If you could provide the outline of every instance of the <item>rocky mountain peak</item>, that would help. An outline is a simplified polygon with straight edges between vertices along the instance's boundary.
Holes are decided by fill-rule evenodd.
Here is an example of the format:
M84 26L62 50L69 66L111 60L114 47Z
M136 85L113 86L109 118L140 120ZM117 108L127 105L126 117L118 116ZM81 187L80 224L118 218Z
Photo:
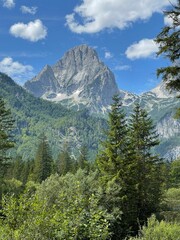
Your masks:
M119 91L113 74L109 68L102 62L100 61L95 49L92 48L86 45L80 45L69 50L55 65L51 66L46 65L40 73L36 77L29 81L25 83L25 88L36 96L53 101L59 102L60 101L64 103L68 101L68 104L75 105L80 105L82 104L89 107L93 111L104 111L108 108L111 103L113 95Z

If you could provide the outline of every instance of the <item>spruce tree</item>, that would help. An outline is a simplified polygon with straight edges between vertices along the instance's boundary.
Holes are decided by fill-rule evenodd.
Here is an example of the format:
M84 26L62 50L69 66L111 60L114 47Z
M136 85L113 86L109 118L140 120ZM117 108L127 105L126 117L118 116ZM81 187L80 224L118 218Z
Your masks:
M34 174L33 175L34 180L41 183L43 181L52 174L53 161L50 148L48 142L47 137L43 134L41 137L40 141L36 155L35 160Z
M112 109L109 115L109 119L108 121L109 127L106 133L106 140L102 142L103 149L101 151L97 159L97 163L101 174L101 181L104 188L104 196L102 202L108 211L114 216L114 220L111 224L112 238L114 240L123 239L129 235L136 235L139 228L139 224L143 224L151 214L158 211L158 209L161 197L161 185L162 181L161 176L161 159L157 156L152 154L152 147L156 146L159 142L152 121L148 116L145 110L142 110L138 103L136 106L133 113L130 118L128 124L127 124L124 112L123 112L120 100L118 96L115 96L113 100Z
M80 154L78 160L78 168L84 169L88 170L89 166L88 161L88 150L86 146L84 145L83 145L80 150Z
M59 154L56 164L56 166L58 174L63 175L64 175L69 172L74 170L74 165L70 155L70 150L66 142L63 147L63 149L61 153Z
M162 163L162 159L156 155L152 153L152 148L159 144L158 136L156 132L151 119L145 110L141 109L139 104L136 104L134 111L130 118L129 129L129 140L131 144L131 155L134 165L133 177L134 185L136 190L134 193L134 206L136 206L135 212L136 218L142 226L146 222L147 218L151 216L152 213L157 213L159 209L160 202L162 195L161 188L163 179L161 173Z
M2 192L2 188L3 178L6 170L9 163L10 159L7 155L7 151L14 146L14 142L13 144L12 139L11 133L13 126L14 122L12 118L10 110L7 109L5 105L5 103L1 97L0 99L0 200L1 202Z
M106 140L101 143L102 145L102 149L99 154L97 159L97 163L100 170L102 174L105 178L107 177L111 179L118 174L121 169L126 152L126 137L127 131L126 120L124 112L122 108L122 105L120 97L116 94L113 98L113 102L111 106L111 111L109 112L108 125L108 129L105 133L106 135Z
M97 164L100 171L101 175L102 186L104 187L104 198L101 200L106 209L114 216L114 220L111 224L110 229L113 233L112 238L114 240L119 239L125 236L126 228L126 221L124 216L126 216L124 207L125 205L127 209L127 184L126 180L128 175L126 170L127 166L128 145L127 136L127 130L126 117L122 108L121 98L117 94L113 98L113 102L111 106L111 112L109 113L108 124L108 129L106 132L106 139L102 143L102 149L99 154L97 158Z

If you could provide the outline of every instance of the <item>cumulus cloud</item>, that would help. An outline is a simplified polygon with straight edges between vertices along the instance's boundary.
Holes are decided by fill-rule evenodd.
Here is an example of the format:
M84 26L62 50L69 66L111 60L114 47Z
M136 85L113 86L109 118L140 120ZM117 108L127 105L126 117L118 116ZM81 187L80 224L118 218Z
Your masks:
M125 53L127 58L131 59L131 60L143 58L148 58L154 56L154 55L158 50L158 46L154 41L153 39L143 39L136 43L135 43L128 47Z
M21 23L17 23L11 26L10 28L10 32L13 36L22 38L30 41L35 42L39 40L44 39L47 35L47 29L43 24L41 21L41 20L38 19L33 22L32 21L27 24Z
M13 8L15 5L15 4L14 0L3 0L3 7L5 7L9 9Z
M37 10L37 7L31 6L33 7L23 6L25 5L21 6L21 8L20 8L23 14L32 14L32 15L36 14Z
M6 57L0 61L0 72L6 73L8 75L20 83L22 83L29 78L32 78L34 75L33 71L33 67L30 65L24 65L21 63L17 61L15 61L10 57Z
M113 56L114 55L110 52L109 51L105 52L105 58L108 59L112 58Z
M66 22L69 27L73 32L80 33L95 33L107 28L116 28L123 29L129 26L133 22L139 20L145 20L151 17L153 13L157 12L161 12L163 8L171 4L169 0L137 0L139 1L131 0L83 0L82 4L78 6L74 9L73 13L66 15ZM80 22L76 21L77 17L83 21ZM171 3L176 2L176 0L171 0Z

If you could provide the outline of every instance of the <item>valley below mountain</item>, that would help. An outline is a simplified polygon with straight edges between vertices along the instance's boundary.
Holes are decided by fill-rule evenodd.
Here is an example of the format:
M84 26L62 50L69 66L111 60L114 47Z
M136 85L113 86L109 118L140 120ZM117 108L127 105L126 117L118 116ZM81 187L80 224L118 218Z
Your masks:
M153 120L160 139L160 145L154 150L168 161L175 159L180 155L180 121L174 118L176 109L180 107L179 99L176 98L176 93L168 93L163 83L162 83L154 89L139 96L135 94L118 89L118 87L113 73L99 58L95 50L86 45L81 45L69 50L59 61L52 66L46 65L39 74L32 79L26 82L23 88L19 86L11 79L4 74L0 74L0 95L6 100L14 115L17 123L15 134L17 142L17 152L26 160L30 156L34 157L39 135L44 132L47 136L55 159L65 144L69 145L71 149L71 153L75 158L79 151L82 145L86 145L90 151L90 159L93 159L97 152L100 140L103 138L103 129L107 127L106 122L107 116L112 100L113 94L120 94L122 101L123 107L128 116L131 113L135 103L139 102L141 107L145 108Z

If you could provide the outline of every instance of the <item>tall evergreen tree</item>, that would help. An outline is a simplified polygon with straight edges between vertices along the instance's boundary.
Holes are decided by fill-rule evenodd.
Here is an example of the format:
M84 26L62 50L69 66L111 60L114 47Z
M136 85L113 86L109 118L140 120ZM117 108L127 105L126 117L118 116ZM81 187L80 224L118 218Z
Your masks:
M158 136L156 132L151 119L145 110L141 109L139 104L136 104L134 111L130 118L129 131L130 134L129 137L131 145L131 155L133 158L134 168L133 177L134 185L136 189L135 193L136 217L141 225L143 225L147 219L153 213L158 212L161 198L162 194L161 189L163 180L161 171L162 165L162 159L152 153L152 148L159 144Z
M56 163L56 166L58 174L63 175L64 175L69 172L74 170L74 165L70 155L70 151L68 146L67 143L65 143L62 151L59 155Z
M125 115L123 110L122 109L122 105L120 97L116 94L113 98L113 103L111 106L111 112L109 113L108 124L108 130L104 133L106 133L106 140L102 142L102 149L98 157L97 162L99 168L104 177L107 177L111 179L118 174L122 166L124 157L125 157L126 151L126 139L127 129Z
M34 180L41 183L43 181L52 174L53 161L50 148L48 142L47 137L43 134L41 137L40 141L36 155L35 159L34 176Z
M113 100L112 109L109 115L109 130L108 128L106 139L103 143L103 148L98 157L97 162L102 178L102 183L105 189L103 203L107 209L114 217L114 222L111 223L112 238L113 240L122 239L129 235L133 235L137 233L139 227L139 223L143 224L150 215L158 210L161 194L161 159L151 153L152 148L158 144L157 135L151 120L145 111L140 108L139 104L136 105L134 112L131 116L128 125L126 122L125 115L121 107L120 99L116 95Z
M9 109L8 111L2 98L0 98L0 200L1 202L2 190L2 183L4 174L7 167L10 159L7 155L7 151L14 146L14 143L12 142L11 133L13 126L14 121L12 119L11 113Z
M162 55L169 59L172 63L171 66L160 68L157 71L157 76L162 75L163 80L167 83L167 87L170 89L176 90L180 90L180 60L179 62L180 56L180 0L178 0L176 5L173 6L171 10L167 11L164 12L165 16L170 20L171 20L172 24L164 27L160 33L158 35L155 41L159 44L159 48L158 55Z
M102 143L102 149L99 154L97 160L98 167L101 173L102 177L102 182L104 189L104 198L102 201L108 211L114 215L114 220L111 224L111 230L113 233L112 239L115 240L121 238L125 236L123 232L126 224L122 214L122 213L126 211L122 207L126 205L125 203L127 198L126 193L127 188L126 165L127 165L126 161L128 153L127 128L126 120L121 101L120 97L116 94L113 98L113 103L111 107L111 111L109 114L108 125L108 129L106 133L106 139Z
M80 150L80 154L78 160L78 167L82 169L87 169L87 171L89 167L88 160L88 150L86 146L84 145L83 145Z

